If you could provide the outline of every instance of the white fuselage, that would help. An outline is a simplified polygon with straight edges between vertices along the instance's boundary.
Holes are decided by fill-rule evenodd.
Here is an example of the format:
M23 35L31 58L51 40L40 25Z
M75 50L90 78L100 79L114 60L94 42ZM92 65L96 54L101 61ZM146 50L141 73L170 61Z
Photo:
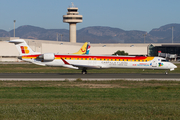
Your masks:
M159 57L147 57L127 56L99 56L81 55L54 55L54 60L47 60L49 61L33 58L29 58L27 57L23 58L23 60L31 62L35 64L46 66L60 66L67 67L75 69L81 69L85 68L88 69L107 68L127 68L136 69L134 68L141 69L156 69L175 70L173 69L178 67L172 63L167 61L163 58Z

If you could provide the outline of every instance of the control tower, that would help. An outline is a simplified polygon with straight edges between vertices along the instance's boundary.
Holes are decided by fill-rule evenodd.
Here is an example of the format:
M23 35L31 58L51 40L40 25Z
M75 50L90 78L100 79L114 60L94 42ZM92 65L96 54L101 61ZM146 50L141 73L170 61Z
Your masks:
M73 2L72 5L72 6L66 9L68 10L67 15L63 15L63 22L69 23L69 28L70 42L76 43L76 23L82 22L82 17L84 16L80 15L79 16L78 8L74 6Z

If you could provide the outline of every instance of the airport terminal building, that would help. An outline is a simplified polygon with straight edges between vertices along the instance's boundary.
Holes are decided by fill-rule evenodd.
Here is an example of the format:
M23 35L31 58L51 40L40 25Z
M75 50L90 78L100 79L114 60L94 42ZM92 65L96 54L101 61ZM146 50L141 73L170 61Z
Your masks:
M133 56L137 55L152 56L161 56L171 60L175 60L180 57L180 44L178 43L169 43L164 44L156 43L151 44L149 43L140 43L142 44L136 43L126 43L112 44L103 43L99 44L90 44L91 48L90 49L90 54L93 55L111 55L117 51L119 50L127 52L128 54ZM54 41L42 40L24 39L27 43L34 51L42 53L49 53L66 54L70 54L78 51L84 43L74 43L70 42ZM0 37L0 49L1 47L0 56L0 61L21 61L16 58L20 55L19 54L14 44L8 42L8 40L19 39L18 37Z

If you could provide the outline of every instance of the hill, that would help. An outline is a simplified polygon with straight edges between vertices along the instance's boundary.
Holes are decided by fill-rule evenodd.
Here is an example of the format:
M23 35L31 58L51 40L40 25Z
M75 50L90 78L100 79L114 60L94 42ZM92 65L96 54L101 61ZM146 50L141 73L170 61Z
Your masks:
M87 41L93 43L144 43L144 35L146 35L145 38L145 42L148 43L171 43L172 39L172 25L174 28L173 32L174 36L174 42L176 43L180 43L180 24L167 24L169 25L165 25L158 28L153 29L148 33L145 32L147 31L141 31L135 30L127 31L117 28L108 27L96 26L88 27L77 30L77 42L85 42ZM69 41L69 30L63 29L46 29L38 27L27 25L23 25L25 26L21 26L16 29L16 37L18 37L26 39L34 39L47 40L51 40L56 41L57 39L57 33L62 34L63 34L62 41ZM10 31L0 30L0 37L8 37L13 36L13 30ZM59 38L59 42L61 40L60 36Z
M180 24L170 24L162 26L159 28L154 29L149 32L150 35L153 36L154 39L157 39L157 42L160 43L169 43L167 42L171 43L172 41L172 25L173 27L173 34L174 38L173 36L173 41L177 43L180 43Z

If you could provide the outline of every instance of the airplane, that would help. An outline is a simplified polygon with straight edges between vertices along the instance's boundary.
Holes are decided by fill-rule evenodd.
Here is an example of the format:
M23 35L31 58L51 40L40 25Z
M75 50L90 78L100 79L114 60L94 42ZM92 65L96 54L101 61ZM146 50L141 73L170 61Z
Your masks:
M152 69L169 70L171 71L178 67L172 63L168 61L164 58L158 57L138 56L116 56L90 55L86 55L68 54L64 54L46 53L42 54L37 52L34 52L27 44L23 39L18 39L14 40L10 40L9 43L14 43L18 50L20 54L19 60L20 59L24 61L30 62L34 64L45 66L60 66L69 68L82 70L82 74L87 74L87 70L90 69L97 69L116 68L121 68L140 69ZM168 74L167 70L166 72L165 70L165 74Z
M85 54L88 55L90 50L90 43L89 42L85 42L78 52L72 54L77 54L81 55Z

